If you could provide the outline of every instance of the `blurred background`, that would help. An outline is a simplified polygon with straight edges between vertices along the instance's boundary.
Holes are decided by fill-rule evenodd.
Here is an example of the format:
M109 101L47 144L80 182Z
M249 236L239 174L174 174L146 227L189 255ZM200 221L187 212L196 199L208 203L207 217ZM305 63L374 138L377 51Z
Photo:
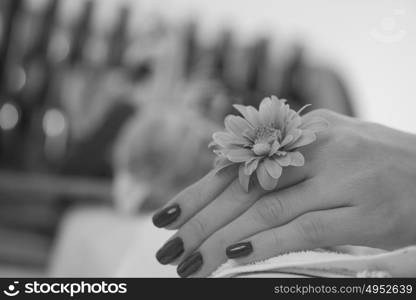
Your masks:
M416 133L415 108L416 91L412 86L416 73L416 17L416 4L412 1L354 1L210 0L0 0L0 276L169 276L158 269L152 254L169 234L155 232L150 223L151 214L179 191L205 174L212 167L213 155L207 147L213 132L222 127L224 116L233 112L232 104L258 105L262 98L273 94L286 99L295 109L311 102L313 109L324 108Z

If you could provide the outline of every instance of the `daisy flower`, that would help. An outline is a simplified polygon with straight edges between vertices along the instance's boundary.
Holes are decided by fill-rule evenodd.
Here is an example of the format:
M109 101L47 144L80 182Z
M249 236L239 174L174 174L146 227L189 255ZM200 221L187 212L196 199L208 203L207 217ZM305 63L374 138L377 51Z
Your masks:
M239 165L238 172L239 181L244 190L248 192L251 179L255 174L260 185L264 190L272 190L276 187L284 167L292 166L299 167L304 165L305 160L299 148L315 141L317 132L327 127L328 123L323 118L313 118L305 122L300 115L301 111L309 105L305 106L297 112L291 109L284 99L279 99L274 96L263 98L258 110L251 106L234 105L234 108L240 112L242 116L228 115L225 119L225 131L213 133L213 140L209 145L214 147L214 152L217 156L215 167L217 172L232 165Z

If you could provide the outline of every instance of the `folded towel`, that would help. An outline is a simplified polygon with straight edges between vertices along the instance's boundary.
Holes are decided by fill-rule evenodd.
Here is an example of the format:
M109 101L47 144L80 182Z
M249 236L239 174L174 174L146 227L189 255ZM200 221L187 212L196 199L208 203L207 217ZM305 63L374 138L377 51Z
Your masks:
M319 249L311 251L307 251L295 252L274 257L266 260L253 263L246 265L240 265L234 260L229 260L210 276L213 277L416 277L416 246L412 246L392 251L385 251L378 249L348 246L329 249Z

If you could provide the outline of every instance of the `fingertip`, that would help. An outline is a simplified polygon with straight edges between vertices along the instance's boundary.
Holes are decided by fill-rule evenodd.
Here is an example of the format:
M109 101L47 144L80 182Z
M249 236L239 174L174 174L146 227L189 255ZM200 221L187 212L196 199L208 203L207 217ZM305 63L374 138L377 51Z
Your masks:
M185 252L183 240L179 237L177 237L170 240L163 245L156 253L156 258L159 263L163 265L171 264L176 260Z
M236 243L231 245L226 248L226 254L227 258L232 259L240 258L241 257L245 257L249 255L253 252L253 246L251 242L247 241L246 242L242 242Z
M178 265L177 270L178 275L182 278L186 278L191 276L198 272L204 263L203 258L200 252L196 252L187 257Z
M163 228L167 227L176 221L181 214L181 209L179 205L178 204L174 204L164 208L153 215L152 219L153 225L159 228Z

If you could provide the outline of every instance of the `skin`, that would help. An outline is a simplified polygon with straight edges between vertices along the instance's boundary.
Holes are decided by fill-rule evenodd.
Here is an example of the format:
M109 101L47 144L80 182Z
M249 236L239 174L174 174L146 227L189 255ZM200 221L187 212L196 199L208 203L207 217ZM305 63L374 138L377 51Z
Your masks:
M239 185L235 169L230 168L218 174L212 172L179 194L166 205L179 204L183 213L167 229L177 230L173 237L182 237L186 251L172 264L177 264L196 251L201 252L204 262L201 268L189 277L207 277L219 266L227 260L225 249L234 243L249 241L253 246L253 252L247 256L236 259L242 263L252 262L292 251L349 244L389 249L394 249L416 243L416 136L379 125L362 121L325 110L315 110L303 117L319 116L326 119L330 124L328 129L319 133L317 141L301 149L307 163L302 167L285 167L276 190L269 192L262 191L255 182L246 194Z

